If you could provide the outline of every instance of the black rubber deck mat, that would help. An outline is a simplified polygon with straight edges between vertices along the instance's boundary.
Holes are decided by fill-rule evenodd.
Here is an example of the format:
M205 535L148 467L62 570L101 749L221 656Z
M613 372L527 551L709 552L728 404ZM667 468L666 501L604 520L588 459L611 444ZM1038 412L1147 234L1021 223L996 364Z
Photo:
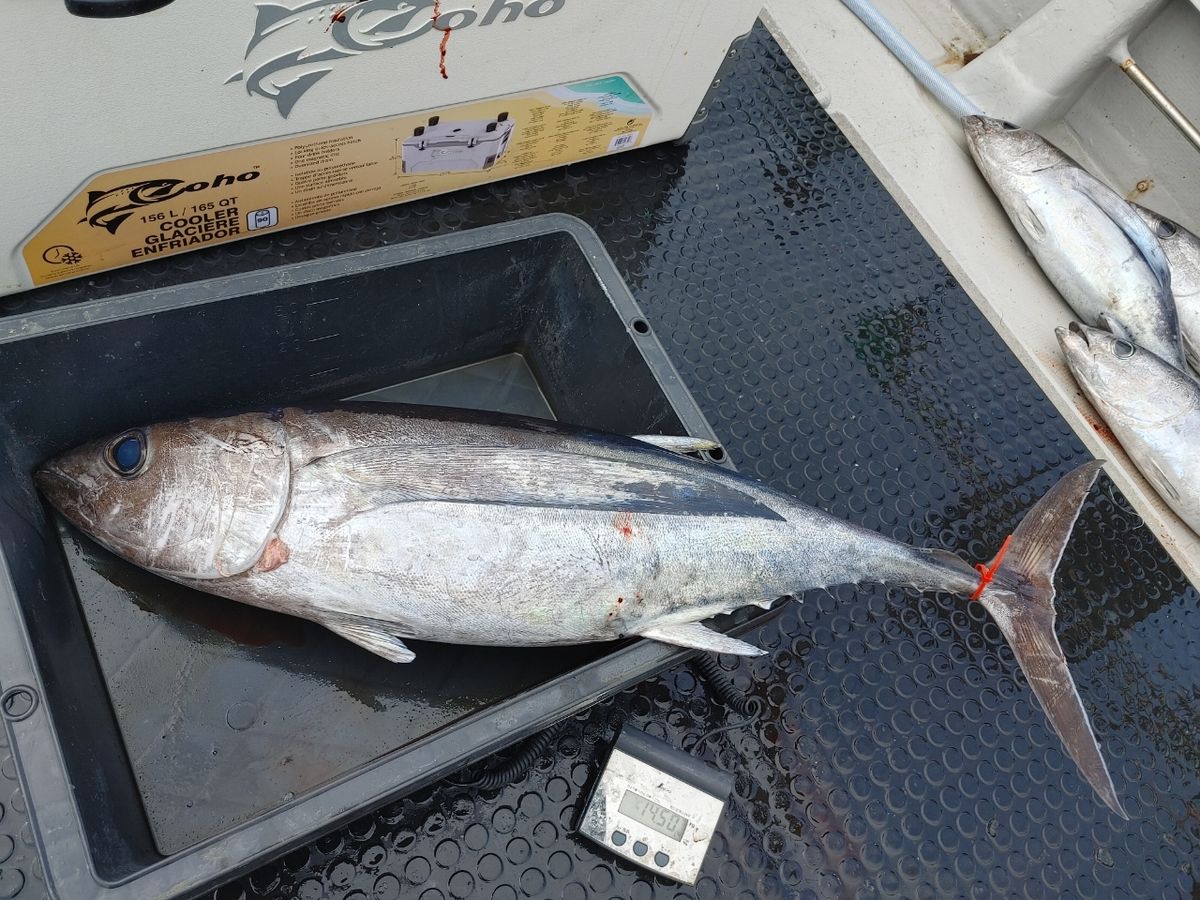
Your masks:
M1059 574L1059 634L1132 821L1124 823L1099 804L1061 749L995 626L978 606L956 598L872 587L811 592L753 639L772 652L753 662L724 661L738 683L770 708L757 725L713 736L702 753L738 780L697 887L682 888L607 857L569 832L597 754L623 721L684 746L727 717L686 667L670 672L569 722L549 757L517 785L482 794L446 783L378 811L216 892L217 898L579 898L874 896L1191 896L1200 849L1199 597L1109 481L1103 478L1085 509ZM572 212L596 228L687 383L741 470L834 513L900 539L988 559L1034 500L1087 453L815 100L761 25L721 84L704 127L686 147L659 147L124 270L4 299L0 309L62 303L364 248L544 212ZM37 895L41 886L10 761L0 758L0 896Z

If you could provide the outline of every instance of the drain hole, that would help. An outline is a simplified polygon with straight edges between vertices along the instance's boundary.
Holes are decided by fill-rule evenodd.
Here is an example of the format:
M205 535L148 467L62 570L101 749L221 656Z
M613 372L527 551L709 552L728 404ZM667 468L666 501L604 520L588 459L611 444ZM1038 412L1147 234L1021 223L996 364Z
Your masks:
M726 455L722 447L717 447L706 452L707 457L715 462L725 461Z
M648 334L650 330L649 324L643 319L634 319L632 323L632 327L635 332L639 334Z
M0 712L11 721L20 721L28 717L35 710L37 703L37 695L32 689L18 684L0 695Z

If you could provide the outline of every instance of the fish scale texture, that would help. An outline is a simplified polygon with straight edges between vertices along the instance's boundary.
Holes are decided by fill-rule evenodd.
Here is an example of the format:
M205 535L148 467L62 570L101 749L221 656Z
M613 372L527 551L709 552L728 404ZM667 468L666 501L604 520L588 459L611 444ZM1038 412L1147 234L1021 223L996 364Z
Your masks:
M736 777L736 788L695 888L674 885L606 856L570 832L586 785L623 722L689 748L708 729L735 720L685 665L569 720L552 752L517 784L483 794L447 782L385 807L214 892L216 898L331 900L581 898L1018 897L1193 897L1200 846L1200 756L1197 752L1200 612L1197 595L1109 481L1102 477L1085 508L1059 574L1059 634L1132 821L1124 823L1099 804L1060 747L995 626L976 603L871 586L810 593L751 638L770 652L760 660L721 660L741 690L763 701L762 718L705 740L698 754ZM685 381L741 470L839 516L918 545L948 547L973 560L988 560L1036 498L1086 455L1084 448L821 108L761 25L722 81L703 126L687 146L654 148L127 269L1 301L8 310L56 304L337 254L545 212L576 214L597 230ZM19 871L32 894L41 888L21 833L24 819L7 768L0 779L0 898ZM14 837L17 855L2 861L6 836Z

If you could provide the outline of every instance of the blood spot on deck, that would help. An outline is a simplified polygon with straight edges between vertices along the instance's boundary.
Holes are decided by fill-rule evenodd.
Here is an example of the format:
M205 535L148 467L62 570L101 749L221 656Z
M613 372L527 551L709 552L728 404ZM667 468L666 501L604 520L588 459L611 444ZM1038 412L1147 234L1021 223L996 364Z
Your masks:
M290 553L286 545L277 537L273 537L264 550L258 562L254 567L255 571L266 572L273 571L288 562Z
M1107 424L1097 417L1084 413L1084 418L1102 440L1109 442L1116 442L1115 436Z

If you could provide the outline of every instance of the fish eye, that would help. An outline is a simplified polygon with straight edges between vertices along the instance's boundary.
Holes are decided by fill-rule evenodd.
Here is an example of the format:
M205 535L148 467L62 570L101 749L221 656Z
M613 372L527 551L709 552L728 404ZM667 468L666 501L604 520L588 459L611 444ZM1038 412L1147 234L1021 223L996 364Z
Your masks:
M1006 120L1002 120L1001 124L1004 130L1013 131L1020 130L1019 126L1013 123Z
M1155 230L1157 237L1164 239L1173 237L1177 234L1178 230L1177 226L1172 222L1161 220L1157 224Z
M111 443L106 455L106 462L116 473L125 476L133 476L141 468L146 456L146 437L141 431L133 431L120 436Z
M1112 349L1114 356L1120 359L1127 359L1133 356L1136 351L1136 347L1130 342L1126 340L1118 338L1113 343Z

